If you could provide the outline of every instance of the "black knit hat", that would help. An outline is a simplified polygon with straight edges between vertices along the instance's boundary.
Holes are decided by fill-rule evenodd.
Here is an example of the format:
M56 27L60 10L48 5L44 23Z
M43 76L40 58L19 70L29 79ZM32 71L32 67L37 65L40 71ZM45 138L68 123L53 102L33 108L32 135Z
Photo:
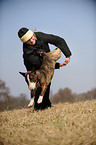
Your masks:
M24 27L22 28L18 31L18 36L24 44L24 42L25 42L33 36L33 32L30 30Z
M24 28L21 28L18 32L18 37L21 38L29 29L22 27Z

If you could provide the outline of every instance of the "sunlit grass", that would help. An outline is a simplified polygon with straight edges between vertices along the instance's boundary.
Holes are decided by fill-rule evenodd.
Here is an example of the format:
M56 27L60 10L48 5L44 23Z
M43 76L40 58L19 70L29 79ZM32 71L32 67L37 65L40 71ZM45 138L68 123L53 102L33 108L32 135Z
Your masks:
M90 101L75 103L71 104L67 103L60 103L52 107L42 111L35 111L32 109L34 108L9 111L1 112L0 115L0 140L2 145L53 145L96 145L96 100L92 100L94 101Z

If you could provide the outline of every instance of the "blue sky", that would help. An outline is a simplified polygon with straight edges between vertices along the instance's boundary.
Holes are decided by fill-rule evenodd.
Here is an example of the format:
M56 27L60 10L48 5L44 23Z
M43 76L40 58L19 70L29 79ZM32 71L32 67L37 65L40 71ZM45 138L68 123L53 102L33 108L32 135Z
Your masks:
M71 89L73 93L82 93L92 89L96 87L96 59L95 57L96 51L96 5L95 0L37 0L1 0L0 3L0 79L6 82L6 84L10 89L10 91L13 96L17 96L21 93L25 93L30 99L30 92L25 82L23 77L19 74L19 70L20 71L26 72L23 62L22 53L22 43L19 39L17 34L19 29L22 27L26 27L32 30L36 29L37 31L41 31L50 34L54 34L59 36L65 39L72 53L71 61L65 68L65 66L58 70L56 70L52 81L51 88L53 94L57 93L60 88L65 88L67 87ZM59 62L63 62L65 59L63 53L59 61ZM55 46L50 45L50 50L54 50Z

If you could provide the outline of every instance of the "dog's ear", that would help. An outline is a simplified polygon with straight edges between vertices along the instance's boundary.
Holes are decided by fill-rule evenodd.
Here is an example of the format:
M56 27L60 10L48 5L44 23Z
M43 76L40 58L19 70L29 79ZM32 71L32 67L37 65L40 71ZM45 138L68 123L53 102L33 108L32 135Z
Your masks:
M27 73L20 72L19 72L24 78L26 74Z

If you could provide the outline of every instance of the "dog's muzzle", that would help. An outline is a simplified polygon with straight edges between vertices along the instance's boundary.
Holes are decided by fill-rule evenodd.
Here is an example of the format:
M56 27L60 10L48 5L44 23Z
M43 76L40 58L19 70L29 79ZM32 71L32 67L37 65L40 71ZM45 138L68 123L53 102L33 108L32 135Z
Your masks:
M27 78L29 84L29 88L30 90L34 90L36 87L36 82L31 82L29 78L29 74L28 73Z
M30 82L29 84L29 88L30 90L34 90L36 87L36 82Z

